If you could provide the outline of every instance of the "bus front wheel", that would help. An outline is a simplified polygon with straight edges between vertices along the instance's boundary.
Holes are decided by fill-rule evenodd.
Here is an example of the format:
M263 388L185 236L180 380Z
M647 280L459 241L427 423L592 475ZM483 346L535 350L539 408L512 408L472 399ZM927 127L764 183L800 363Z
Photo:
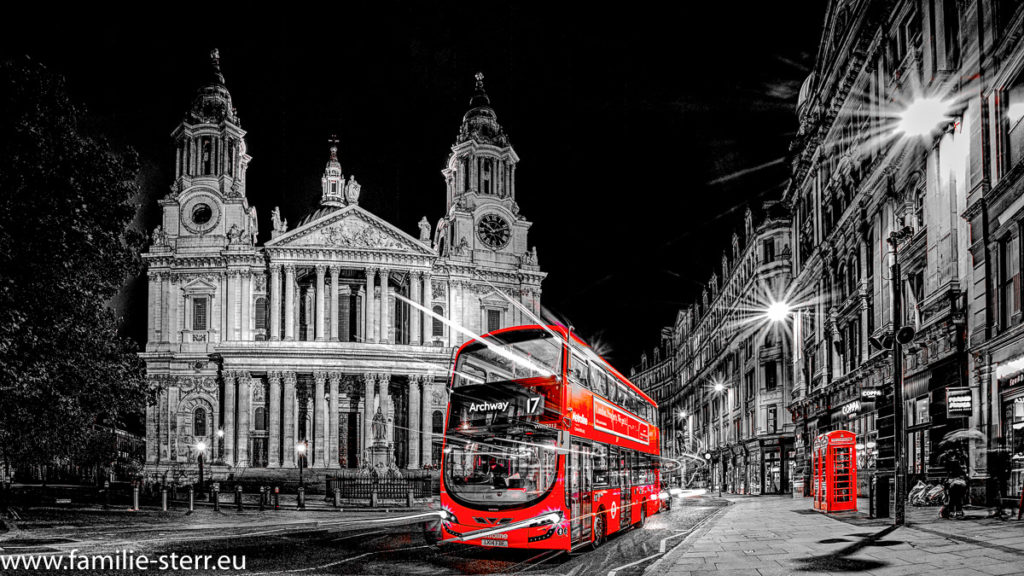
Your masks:
M592 546L595 550L603 544L606 537L606 527L603 512L596 515L594 521L594 537Z
M639 529L645 528L646 520L646 515L647 515L646 511L647 507L645 502L640 504L640 518L638 524L635 526Z

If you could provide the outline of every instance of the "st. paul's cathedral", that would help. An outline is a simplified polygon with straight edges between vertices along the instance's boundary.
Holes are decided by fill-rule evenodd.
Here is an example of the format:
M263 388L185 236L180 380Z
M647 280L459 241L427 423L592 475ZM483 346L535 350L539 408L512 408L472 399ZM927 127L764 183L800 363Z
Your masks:
M242 128L214 50L210 78L173 134L175 177L169 193L158 201L163 215L144 258L148 265L148 341L142 357L159 394L146 413L147 473L152 477L194 473L201 453L210 472L259 476L261 470L297 468L299 446L312 473L366 466L374 421L392 455L389 466L408 470L438 465L440 434L447 401L446 384L453 349L474 335L517 324L535 323L540 314L541 273L535 248L528 244L529 221L518 211L515 171L519 159L491 107L481 74L442 175L447 185L445 213L433 226L424 216L414 236L360 207L361 184L344 172L335 146L331 146L322 179L320 206L291 227L273 207L271 238L259 245L256 210L246 197L246 170L250 161Z

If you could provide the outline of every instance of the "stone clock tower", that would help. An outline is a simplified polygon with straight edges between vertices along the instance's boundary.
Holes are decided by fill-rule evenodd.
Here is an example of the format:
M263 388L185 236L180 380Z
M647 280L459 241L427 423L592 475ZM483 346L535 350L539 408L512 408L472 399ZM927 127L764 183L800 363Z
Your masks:
M536 248L528 244L528 233L531 223L520 212L516 199L516 169L519 159L497 117L485 90L483 73L476 73L475 91L443 173L446 183L446 214L437 224L434 237L434 248L440 256L438 263L446 269L454 290L462 293L453 299L452 309L444 311L462 325L480 334L501 327L539 322L540 284L545 275L538 268ZM460 298L466 289L477 297ZM450 341L453 346L461 336L453 336Z

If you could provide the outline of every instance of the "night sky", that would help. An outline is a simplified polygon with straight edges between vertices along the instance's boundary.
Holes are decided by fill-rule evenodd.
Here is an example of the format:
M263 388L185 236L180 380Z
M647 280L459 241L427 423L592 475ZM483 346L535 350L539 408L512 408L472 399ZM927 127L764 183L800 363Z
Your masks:
M481 3L415 6L379 1L370 8L346 4L307 14L275 13L263 21L201 15L198 6L133 22L110 18L91 23L96 14L47 14L45 19L8 19L0 28L5 56L26 54L66 77L73 96L88 108L92 124L118 146L131 146L141 155L145 197L140 220L149 231L159 220L155 200L167 192L174 163L169 135L181 120L208 69L209 49L216 48L253 157L248 173L248 198L260 213L261 241L269 239L269 211L277 204L292 226L318 203L329 137L338 134L342 168L362 183L361 206L415 235L422 215L435 224L446 206L442 170L473 90L473 73L482 70L492 103L521 160L517 172L517 200L524 215L535 223L529 234L547 276L542 303L589 340L603 342L609 361L624 371L659 340L659 329L673 321L676 311L699 294L734 230L742 228L743 207L778 196L787 177L786 153L797 128L795 109L799 86L812 68L826 3L806 2L709 3L699 14L691 2L656 8L619 4L610 12L591 4L574 9L545 4L502 7ZM145 293L138 281L130 283L123 304L126 334L145 340Z

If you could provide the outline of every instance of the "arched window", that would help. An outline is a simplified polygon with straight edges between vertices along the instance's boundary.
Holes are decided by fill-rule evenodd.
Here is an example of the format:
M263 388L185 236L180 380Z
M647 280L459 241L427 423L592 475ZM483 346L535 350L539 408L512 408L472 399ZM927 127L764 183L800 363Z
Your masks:
M443 434L443 415L441 411L435 410L432 415L432 430L434 434Z
M213 174L212 153L212 145L209 137L204 137L202 140L202 166L204 175L208 175Z
M195 409L193 416L193 436L199 437L203 437L207 435L206 409L200 407Z
M435 306L431 309L436 316L433 318L432 327L432 335L436 337L443 337L444 333L443 324L439 317L444 316L444 309L440 306Z
M259 431L263 431L267 429L266 422L266 411L264 407L257 407L255 410L254 417L255 423L254 421L255 430Z

